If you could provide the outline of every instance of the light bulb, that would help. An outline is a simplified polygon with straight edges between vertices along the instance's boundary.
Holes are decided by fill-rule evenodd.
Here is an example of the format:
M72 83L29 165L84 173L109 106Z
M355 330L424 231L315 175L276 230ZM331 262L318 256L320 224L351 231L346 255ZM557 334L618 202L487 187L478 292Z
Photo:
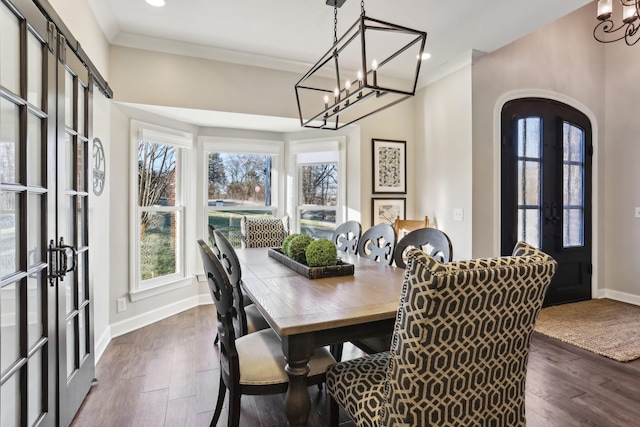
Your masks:
M345 86L346 90L349 90L351 86L351 84L350 80L346 80Z
M324 101L325 109L329 108L328 107L329 98L328 95L325 95L324 97Z
M624 5L623 8L623 22L628 24L634 21L638 18L636 6L634 5Z
M374 72L375 71L378 69L378 64L376 59L374 59L371 64L371 68Z
M602 21L606 20L610 18L612 13L612 0L600 0L598 1L597 10L597 19Z
M363 79L363 73L360 69L357 73L357 79L360 81L364 80Z

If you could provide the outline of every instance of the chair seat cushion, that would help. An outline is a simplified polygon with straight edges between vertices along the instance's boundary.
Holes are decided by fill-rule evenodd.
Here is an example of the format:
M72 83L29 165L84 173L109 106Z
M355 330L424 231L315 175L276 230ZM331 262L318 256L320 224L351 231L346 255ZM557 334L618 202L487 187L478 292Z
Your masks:
M238 353L240 373L239 384L244 385L264 385L284 383L288 382L288 377L285 371L286 361L283 354L281 341L277 334L271 329L267 329L248 334L236 340L236 348ZM328 366L337 363L326 348L318 348L309 362L310 368L309 376L319 375L326 372Z
M247 333L251 333L265 329L269 328L270 326L267 322L254 304L251 304L244 307L247 323Z
M378 427L380 415L384 400L384 386L387 374L388 352L384 352L369 356L345 361L332 366L328 369L326 382L327 390L344 409L358 427Z

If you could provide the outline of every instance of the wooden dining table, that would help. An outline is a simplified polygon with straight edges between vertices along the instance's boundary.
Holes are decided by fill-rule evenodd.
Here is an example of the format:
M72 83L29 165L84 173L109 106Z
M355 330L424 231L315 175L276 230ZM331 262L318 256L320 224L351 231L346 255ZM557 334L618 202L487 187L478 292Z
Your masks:
M238 257L242 265L243 287L273 329L282 338L282 350L287 361L286 369L290 382L285 398L285 413L290 426L306 426L311 408L311 403L305 380L309 370L308 362L317 347L389 333L393 329L405 270L354 255L339 253L343 261L354 265L354 275L310 279L285 266L268 255L268 248L237 249Z

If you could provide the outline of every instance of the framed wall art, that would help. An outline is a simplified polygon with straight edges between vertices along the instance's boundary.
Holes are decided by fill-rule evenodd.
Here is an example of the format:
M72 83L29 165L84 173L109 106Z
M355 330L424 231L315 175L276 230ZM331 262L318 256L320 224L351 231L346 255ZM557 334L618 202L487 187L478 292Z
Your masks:
M372 168L373 184L372 189L373 194L406 194L406 141L396 141L392 140L372 139Z
M393 199L389 198L372 198L372 226L382 223L393 225L397 216L405 220L406 203L406 199L404 198Z

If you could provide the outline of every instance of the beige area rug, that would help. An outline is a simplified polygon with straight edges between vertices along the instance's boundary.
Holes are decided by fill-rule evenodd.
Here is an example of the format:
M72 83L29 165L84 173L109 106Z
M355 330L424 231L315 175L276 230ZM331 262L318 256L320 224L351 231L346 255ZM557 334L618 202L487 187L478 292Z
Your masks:
M540 313L535 326L535 331L606 357L619 361L626 362L640 358L640 306L620 302L608 299L595 299L587 301L543 308Z

